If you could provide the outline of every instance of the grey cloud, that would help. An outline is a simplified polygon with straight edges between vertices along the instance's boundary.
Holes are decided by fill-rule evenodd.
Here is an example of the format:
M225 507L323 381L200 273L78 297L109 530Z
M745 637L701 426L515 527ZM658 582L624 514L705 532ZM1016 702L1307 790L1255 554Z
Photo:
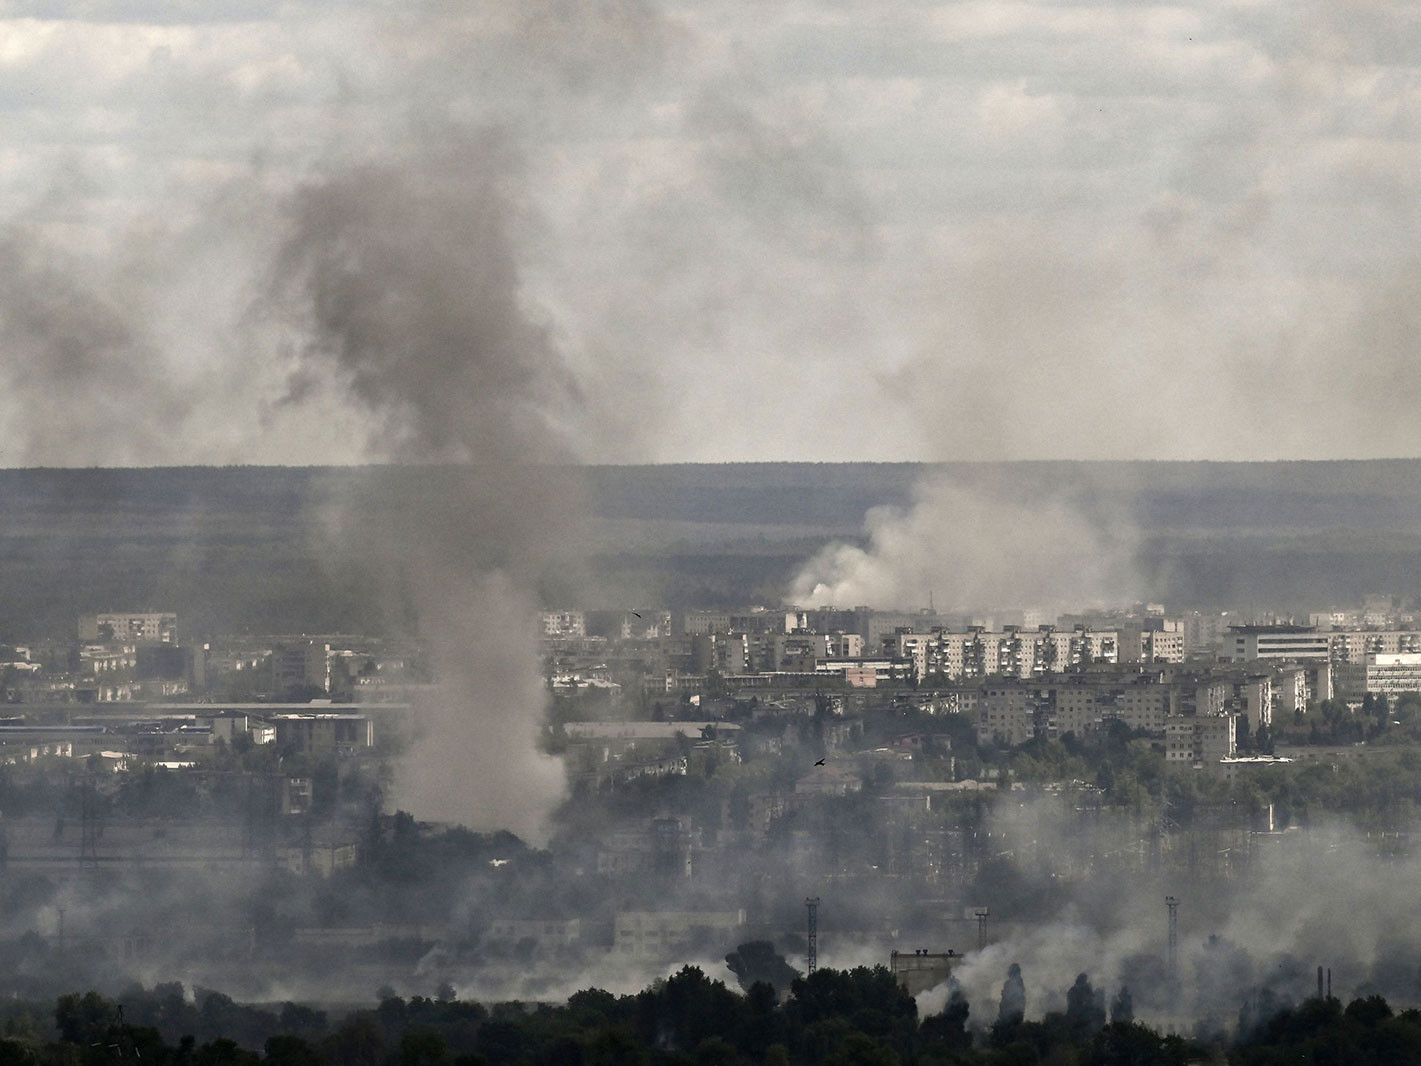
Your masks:
M204 0L68 0L6 0L0 7L0 17L82 22L108 22L159 25L184 25L207 23L244 22L277 14L291 6L283 0L221 0L215 3Z
M1325 396L1311 383L1338 379L1296 374L1248 402L1221 387L1240 365L1287 357L1317 365L1308 337L1346 345L1367 288L1405 292L1416 222L1409 167L1417 68L1404 52L1417 20L1392 4L1308 5L1296 21L1271 7L1203 4L1165 11L1043 4L942 39L931 23L942 11L840 3L790 11L742 5L543 1L533 5L223 5L213 21L184 4L144 4L137 15L165 32L193 22L195 33L147 37L136 23L104 23L106 55L86 36L114 7L85 8L42 41L14 25L20 48L1 89L20 125L0 202L29 204L19 189L67 151L80 156L95 188L83 194L95 225L182 229L255 149L267 160L261 196L281 202L298 184L308 221L338 192L421 227L394 187L410 180L417 199L452 198L458 166L429 152L444 130L500 130L509 169L492 180L504 210L486 262L445 262L450 271L490 270L500 256L518 307L505 343L554 355L527 368L547 381L498 380L523 396L521 440L560 440L567 455L621 459L719 458L730 440L738 457L954 456L1000 441L1010 454L1108 455L1118 445L1165 457L1282 448L1415 450L1406 433L1387 427L1372 444L1288 426L1288 411L1348 398L1350 386ZM247 347L262 382L208 424L230 458L244 433L290 458L331 457L296 430L296 409L377 413L381 454L450 456L471 450L436 396L358 354L390 339L339 302L360 302L361 278L328 273L294 364L269 336L263 349L206 340L204 351ZM269 374L323 385L278 408ZM409 260L415 252L367 218L360 237ZM170 53L135 75L127 51L162 38ZM1183 428L1218 419L1244 422L1240 430L1208 440ZM338 249L309 240L287 280ZM165 354L171 329L140 326L135 334ZM465 328L489 328L493 306L463 308ZM846 403L877 435L823 414ZM27 218L44 240L70 225ZM1163 395L1176 417L1159 418L1149 404ZM482 372L522 373L517 358ZM339 456L370 454L361 438Z
M134 308L134 294L112 279L85 277L83 264L70 261L23 230L13 227L0 237L0 346L5 351L6 402L4 460L15 465L41 465L101 461L114 464L141 462L163 446L169 434L180 430L191 410L188 401L173 387L163 361Z

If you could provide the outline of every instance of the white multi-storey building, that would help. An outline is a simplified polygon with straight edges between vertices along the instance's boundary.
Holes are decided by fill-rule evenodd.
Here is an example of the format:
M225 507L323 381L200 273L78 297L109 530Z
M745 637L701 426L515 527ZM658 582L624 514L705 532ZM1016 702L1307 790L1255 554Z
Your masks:
M580 639L586 636L586 621L584 612L573 610L565 611L545 611L540 613L541 635L548 639Z
M1325 634L1328 640L1331 660L1363 665L1368 656L1421 653L1421 631L1407 630L1359 630L1335 631Z
M1119 661L1119 634L1115 631L1094 631L1081 627L1071 630L1059 630L1049 625L1031 631L1010 626L996 633L977 626L964 633L935 632L928 634L900 632L887 640L893 656L911 661L919 681L932 674L954 681L994 677L1034 678L1093 663L1115 663Z
M177 615L171 612L130 612L104 612L82 616L79 623L80 640L89 641L101 640L124 643L176 643Z
M1233 662L1327 659L1332 656L1329 634L1320 633L1312 626L1275 624L1271 625L1231 625L1226 647Z
M1337 697L1352 702L1361 701L1367 694L1382 695L1391 698L1407 693L1421 692L1421 653L1367 654L1360 664L1347 663L1335 665Z

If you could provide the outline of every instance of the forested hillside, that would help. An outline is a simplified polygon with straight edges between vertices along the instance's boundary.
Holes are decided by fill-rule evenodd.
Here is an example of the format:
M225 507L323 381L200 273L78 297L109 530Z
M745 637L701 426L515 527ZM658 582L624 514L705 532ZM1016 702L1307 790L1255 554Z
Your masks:
M530 473L524 480L567 498L567 562L542 583L548 602L684 605L776 600L802 562L831 540L860 537L866 512L875 507L908 507L923 479L945 479L968 490L1024 503L1049 494L1127 528L1145 592L1176 607L1300 608L1381 591L1409 597L1421 594L1421 461L1253 463L751 464L600 467ZM389 630L405 615L373 577L392 562L351 552L338 536L339 524L359 521L360 501L384 497L404 507L462 491L461 473L444 468L193 468L0 470L0 637L68 633L79 611L100 608L159 606L180 610L198 632L256 630Z

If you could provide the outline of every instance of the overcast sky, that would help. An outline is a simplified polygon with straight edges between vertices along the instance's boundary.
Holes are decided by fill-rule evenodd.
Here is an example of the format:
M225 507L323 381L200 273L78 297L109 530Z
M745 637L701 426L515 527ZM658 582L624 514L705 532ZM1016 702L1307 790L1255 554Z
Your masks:
M0 3L0 464L322 462L531 454L599 462L848 459L1363 457L1419 454L1421 7L1393 1L1122 3L547 0L469 3L267 3L257 0Z

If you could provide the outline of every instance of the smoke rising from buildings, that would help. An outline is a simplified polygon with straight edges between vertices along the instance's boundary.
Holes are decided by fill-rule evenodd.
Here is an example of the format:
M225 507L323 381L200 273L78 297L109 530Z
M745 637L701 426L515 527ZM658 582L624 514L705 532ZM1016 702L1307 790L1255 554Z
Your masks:
M1138 586L1133 563L1133 525L1093 508L1088 492L1064 489L1054 494L1026 495L942 475L928 477L916 487L914 503L907 509L877 508L865 518L864 545L841 543L828 546L806 564L792 582L790 601L801 604L906 608L926 606L930 593L935 605L948 609L980 610L1023 605L1042 607L1116 602L1129 597Z
M1401 8L1309 5L1302 30L1264 10L951 6L906 10L696 5L550 2L526 5L301 6L185 24L187 6L149 5L149 21L15 19L0 78L18 124L0 181L0 337L5 349L0 456L8 464L388 460L458 464L442 497L416 500L377 480L368 493L326 502L333 567L370 559L431 650L442 687L390 797L417 814L538 836L565 787L560 766L537 751L544 700L531 632L539 585L576 537L580 487L551 466L580 460L1251 455L1415 452L1415 65ZM911 508L870 514L862 543L833 545L803 567L789 594L802 604L963 607L1076 604L1138 596L1132 527L1071 486L1027 498L998 487L944 479L923 483ZM1188 982L1213 930L1251 961L1217 966L1224 1000L1316 954L1354 985L1414 963L1421 945L1391 942L1415 871L1403 864L1365 879L1326 849L1316 866L1278 861L1256 891L1186 920ZM978 1018L996 1002L1008 964L1020 961L1033 1013L1086 968L1100 988L1128 982L1145 1017L1164 1008L1146 960L1158 954L1164 885L1145 883L1104 916L1094 882L1055 919L1015 928L961 971ZM80 177L34 203L27 192L72 167Z
M1044 910L1007 917L1010 906L993 906L1002 916L985 950L972 950L953 976L971 1004L971 1025L982 1029L994 1023L1010 968L1020 965L1030 1020L1065 1007L1065 991L1083 970L1096 988L1113 998L1122 986L1130 990L1137 1018L1150 1025L1232 1032L1244 1017L1314 996L1316 966L1332 970L1335 995L1344 1000L1379 993L1398 1006L1421 1002L1421 945L1405 915L1405 886L1417 876L1417 860L1389 858L1353 827L1324 823L1254 840L1247 855L1214 850L1219 838L1206 833L1188 847L1200 847L1195 870L1177 854L1170 869L1106 868L1123 857L1102 848L1088 817L1052 798L1005 804L993 815L991 833L1011 859L997 870L997 890L1024 900L1039 892ZM1166 967L1166 894L1179 894L1179 969L1173 978ZM919 997L920 1013L941 1011L951 989L945 984ZM1239 863L1233 874L1220 876L1220 864ZM1073 863L1084 867L1074 875L1058 873Z
M370 495L337 506L337 537L385 561L400 578L441 687L395 782L394 802L422 816L535 835L564 790L560 762L538 754L537 739L546 703L535 645L535 583L560 543L573 539L579 497L573 482L537 468L569 458L559 416L576 401L575 390L552 340L526 305L508 233L516 211L518 169L510 147L496 132L449 129L397 157L344 170L298 190L291 208L291 228L278 259L271 306L291 335L297 358L286 403L300 404L311 389L338 389L376 421L379 452L402 460L456 462L440 498L424 499L395 490L395 502Z

